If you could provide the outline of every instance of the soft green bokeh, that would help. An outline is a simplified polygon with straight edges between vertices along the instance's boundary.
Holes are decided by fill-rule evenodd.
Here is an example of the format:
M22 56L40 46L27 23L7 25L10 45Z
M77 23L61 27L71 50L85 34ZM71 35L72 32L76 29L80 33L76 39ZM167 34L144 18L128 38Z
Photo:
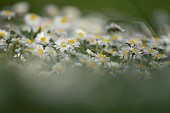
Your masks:
M155 10L159 10L159 9L167 11L170 11L170 9L169 5L170 1L168 0L25 0L30 3L32 7L31 10L31 11L35 11L37 12L41 11L44 5L48 3L53 3L60 7L68 5L71 5L79 7L82 11L90 11L107 12L118 11L124 14L136 17L151 18L152 14ZM0 5L1 3L0 8L1 8L5 6L9 6L19 1L24 1L22 0L1 0ZM142 9L141 10L141 11L138 10ZM144 14L141 13L143 12Z

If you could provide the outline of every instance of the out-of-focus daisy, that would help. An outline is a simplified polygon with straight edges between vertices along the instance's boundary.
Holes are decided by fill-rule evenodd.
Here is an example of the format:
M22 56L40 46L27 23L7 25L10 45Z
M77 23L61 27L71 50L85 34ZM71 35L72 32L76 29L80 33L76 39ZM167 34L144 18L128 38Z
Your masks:
M43 47L43 46L35 44L37 45L33 46L35 47L31 49L31 52L34 52L32 53L40 57L43 57L45 51Z
M158 53L153 57L156 59L162 59L168 57L164 54Z
M62 52L64 52L66 50L71 50L72 48L68 43L66 39L60 39L62 38L59 39L55 42L56 46L56 48L60 50Z
M15 12L14 12L10 10L3 10L0 12L0 16L3 16L1 17L6 18L10 20L11 18L15 16Z
M23 14L28 12L30 6L29 5L27 2L20 2L15 4L14 4L12 8L17 14Z
M86 36L86 32L80 29L77 29L75 32L75 36L79 38L85 38Z
M113 69L117 69L121 67L121 65L119 63L115 62L107 62L106 65L108 68Z
M78 17L79 19L80 14L81 14L78 8L73 6L66 6L68 7L64 7L63 10L64 16L70 20L68 21L73 21L77 19Z
M109 57L106 57L106 55L100 53L99 55L99 53L95 55L97 61L102 62L100 63L104 63L108 61L109 61Z
M125 49L123 49L119 51L119 54L120 58L124 60L128 60L130 54L129 50Z
M127 44L131 47L135 46L136 45L136 41L133 39L129 39L131 40L127 40L126 43Z
M0 29L0 38L9 39L10 37L10 33L7 32L7 31Z
M69 44L75 47L79 47L80 44L77 40L73 39L72 40L71 38L67 40L68 44Z
M45 13L49 16L53 17L57 15L59 12L57 6L56 6L52 4L47 4L44 9Z
M36 14L32 13L30 13L26 15L25 18L24 18L26 23L31 26L39 26L41 22L41 17Z
M38 34L35 40L37 40L35 41L41 44L45 44L49 43L49 42L51 38L51 37L48 33L42 32Z
M69 24L66 17L58 16L56 16L53 20L53 22L55 26L53 27L57 28L61 28L66 29L69 27Z
M89 49L86 50L86 51L89 55L94 56L94 53Z

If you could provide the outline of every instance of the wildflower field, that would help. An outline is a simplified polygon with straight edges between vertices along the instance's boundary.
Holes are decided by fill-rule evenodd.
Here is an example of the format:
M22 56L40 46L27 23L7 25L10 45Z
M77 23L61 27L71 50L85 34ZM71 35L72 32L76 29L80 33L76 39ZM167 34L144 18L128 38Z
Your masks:
M170 75L170 27L169 23L170 18L168 13L162 12L155 14L155 19L151 21L148 17L140 19L115 18L104 13L84 12L73 6L66 6L59 8L54 4L46 4L42 11L36 13L31 11L31 5L26 2L21 2L8 6L2 7L0 11L0 98L0 112L7 113L69 113L67 112L76 113L148 113L169 113L170 97Z

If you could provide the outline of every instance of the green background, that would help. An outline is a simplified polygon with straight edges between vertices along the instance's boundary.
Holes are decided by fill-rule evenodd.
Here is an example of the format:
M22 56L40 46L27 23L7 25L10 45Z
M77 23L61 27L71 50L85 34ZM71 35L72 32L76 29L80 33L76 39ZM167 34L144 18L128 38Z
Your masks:
M154 11L157 10L161 9L167 11L167 12L170 11L170 7L169 6L170 0L27 0L31 5L31 11L37 12L41 11L44 5L48 3L54 3L58 6L60 7L68 5L71 5L79 7L82 11L86 12L91 11L105 12L109 12L111 13L114 11L118 11L125 15L141 18L151 18ZM0 8L4 7L5 6L9 6L19 1L24 1L22 0L0 0Z

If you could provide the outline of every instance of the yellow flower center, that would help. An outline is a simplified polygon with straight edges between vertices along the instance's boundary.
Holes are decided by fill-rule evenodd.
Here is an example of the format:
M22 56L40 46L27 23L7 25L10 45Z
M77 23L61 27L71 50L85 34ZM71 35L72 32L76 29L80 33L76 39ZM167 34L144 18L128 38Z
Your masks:
M29 48L29 52L33 52L34 48Z
M97 55L100 57L98 58L106 58L106 56L102 54Z
M104 37L103 42L108 43L109 41L109 40L105 38Z
M101 62L104 63L107 61L104 59L102 59Z
M164 55L160 54L157 54L156 57L158 58L160 58Z
M30 17L31 20L35 20L38 16L36 14L32 14Z
M68 41L70 44L74 44L74 40L70 40L72 39L68 40Z
M28 39L27 38L27 43L32 44L32 40Z
M64 18L63 18L59 21L63 24L67 23L66 22L66 19Z
M5 12L4 10L4 15L10 15L11 13L11 11L7 10Z
M4 37L5 35L5 33L1 32L0 35L0 37Z
M43 55L43 49L39 48L37 52L39 56Z
M142 48L145 48L147 46L144 44L140 44Z
M41 40L41 42L45 43L46 41L46 37L43 37L39 40Z
M156 41L159 41L159 38L158 37L154 37L155 42Z
M88 38L89 43L90 42L94 42L96 40L91 39L93 38Z
M153 43L153 47L157 47L159 45L155 43L154 45Z
M132 48L132 52L135 53L137 53L138 52L136 48Z
M95 38L98 39L101 37L98 35L96 35Z
M108 50L108 53L112 54L114 51L112 50Z
M81 32L78 32L78 35L82 37L85 35Z
M94 67L98 66L97 65L97 63L95 62L91 62L91 66Z
M65 42L61 42L60 45L61 47L65 48L67 46Z
M129 52L127 51L123 51L122 55L123 54L124 55L128 55Z
M153 51L155 50L150 49L146 52L151 53L155 52Z
M116 35L115 35L111 38L114 40L118 40L118 36Z
M133 40L129 40L129 43L134 45L135 43L135 41Z
M61 29L58 29L59 34L60 33L63 33L65 31Z
M86 59L82 59L81 62L85 64L87 63L87 60Z

